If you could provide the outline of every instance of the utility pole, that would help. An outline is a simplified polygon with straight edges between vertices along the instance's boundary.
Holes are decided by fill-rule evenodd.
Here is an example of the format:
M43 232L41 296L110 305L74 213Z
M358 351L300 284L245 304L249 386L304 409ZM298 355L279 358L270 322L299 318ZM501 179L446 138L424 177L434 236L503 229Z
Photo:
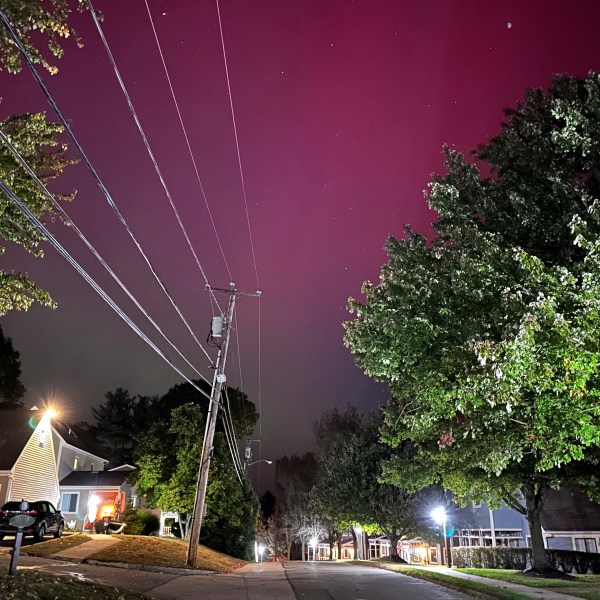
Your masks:
M224 342L220 344L216 362L204 436L199 468L197 485L191 522L186 560L186 566L196 567L201 526L205 510L205 498L211 458L213 453L213 443L219 406L221 402L221 393L223 385L226 381L226 377L224 373L236 301L239 296L261 296L260 290L254 293L240 292L235 288L235 284L232 282L229 289L217 288L212 288L212 290L229 294L229 298L227 311L220 322L218 317L213 320L211 331L213 338L222 337L221 325L225 330L225 337Z

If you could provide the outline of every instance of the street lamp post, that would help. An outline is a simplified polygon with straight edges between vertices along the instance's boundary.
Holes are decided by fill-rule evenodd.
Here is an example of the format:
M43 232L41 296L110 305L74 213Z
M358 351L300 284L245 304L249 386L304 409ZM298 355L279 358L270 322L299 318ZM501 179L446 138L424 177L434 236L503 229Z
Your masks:
M450 541L447 535L446 523L447 519L446 513L444 507L438 507L432 512L432 516L437 522L441 524L443 528L444 546L446 553L446 563L448 567L452 567L452 562L450 548ZM442 549L442 557L444 552Z
M258 463L263 462L264 462L270 465L273 461L272 460L262 459L247 464L248 468L249 467Z

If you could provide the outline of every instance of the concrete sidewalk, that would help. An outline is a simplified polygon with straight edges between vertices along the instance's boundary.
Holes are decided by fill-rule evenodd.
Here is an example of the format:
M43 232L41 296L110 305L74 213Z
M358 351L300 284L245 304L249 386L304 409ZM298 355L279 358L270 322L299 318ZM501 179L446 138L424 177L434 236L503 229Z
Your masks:
M460 572L452 569L441 567L418 566L417 568L454 577L458 579L465 579L478 582L486 585L490 587L506 589L523 595L532 598L547 600L572 600L578 597L574 596L555 592L547 588L536 588L524 585L472 575Z
M105 548L120 542L119 538L114 536L98 534L88 534L92 539L81 544L58 552L48 557L53 558L71 560L78 562L82 562L95 553Z

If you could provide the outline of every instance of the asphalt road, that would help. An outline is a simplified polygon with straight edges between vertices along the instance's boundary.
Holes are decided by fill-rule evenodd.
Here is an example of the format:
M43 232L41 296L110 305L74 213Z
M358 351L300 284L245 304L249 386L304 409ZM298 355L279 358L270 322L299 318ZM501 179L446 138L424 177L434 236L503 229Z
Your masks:
M426 582L388 571L371 567L365 567L341 563L330 563L324 562L293 562L284 564L285 573L298 600L397 600L401 599L412 600L470 600L470 596Z
M140 592L158 600L387 600L469 600L469 596L436 585L384 570L341 563L317 562L270 563L252 564L234 573L225 575L184 575L150 572L77 563L64 560L43 559L23 556L19 562L19 567L39 570L120 587ZM9 558L6 549L0 549L0 572L7 573Z

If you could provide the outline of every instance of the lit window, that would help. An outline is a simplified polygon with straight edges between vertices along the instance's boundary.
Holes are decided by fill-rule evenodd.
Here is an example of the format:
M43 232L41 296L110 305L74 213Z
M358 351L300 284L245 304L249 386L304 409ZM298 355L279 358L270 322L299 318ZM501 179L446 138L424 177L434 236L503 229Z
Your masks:
M73 470L77 470L78 468L79 459L78 456L75 456L73 464Z

